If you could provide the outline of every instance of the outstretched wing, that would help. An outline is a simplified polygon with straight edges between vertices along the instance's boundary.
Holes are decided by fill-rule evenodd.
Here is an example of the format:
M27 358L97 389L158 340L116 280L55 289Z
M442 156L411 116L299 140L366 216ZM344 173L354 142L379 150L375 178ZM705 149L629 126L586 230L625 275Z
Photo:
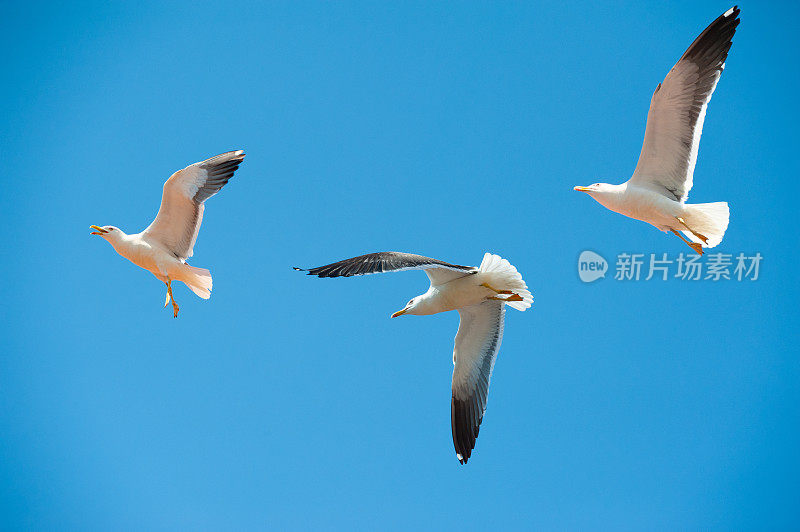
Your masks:
M703 124L708 103L720 78L733 36L740 21L738 7L733 7L710 24L685 52L653 94L648 115L645 136L638 163L630 182L651 189L677 201L685 202L693 183L693 176Z
M479 304L459 309L460 325L455 339L454 356L454 369L452 381L451 422L454 446L460 463L466 464L471 455L486 407L490 378L503 335L505 304L499 301L485 301Z
M204 202L219 191L233 175L245 156L244 152L240 150L221 154L201 162L195 163L173 174L164 184L161 204L155 220L144 230L143 234L160 242L178 258L184 260L192 256L204 212Z
M309 275L315 275L319 277L346 277L379 273L409 270L423 270L430 278L432 285L440 285L459 277L477 272L477 268L469 266L461 266L419 255L399 252L378 252L347 259L327 265L309 269L295 268L300 271L307 271Z

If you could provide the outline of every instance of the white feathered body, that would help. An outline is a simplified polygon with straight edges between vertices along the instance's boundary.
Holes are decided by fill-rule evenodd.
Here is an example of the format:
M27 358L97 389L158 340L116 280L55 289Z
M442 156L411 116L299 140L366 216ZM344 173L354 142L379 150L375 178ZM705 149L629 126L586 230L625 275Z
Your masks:
M533 298L517 269L506 260L497 255L486 253L477 272L460 277L446 283L437 285L432 285L427 292L423 295L423 299L411 313L422 315L426 315L466 308L483 302L488 298L497 295L494 291L481 285L487 284L498 290L508 290L520 296L523 300L508 302L508 305L518 310L523 311L531 306Z
M714 247L721 242L729 222L729 210L727 202L721 202L698 204L689 204L673 200L662 194L629 181L620 185L606 186L603 192L588 192L594 199L610 210L631 218L646 222L665 232L671 230L682 231L687 237L696 242L702 243L704 247ZM682 218L692 229L708 238L708 243L703 243L680 223L677 218Z
M143 233L128 235L118 231L114 238L107 238L117 253L144 269L149 271L164 283L169 279L184 282L195 294L204 299L209 299L212 286L212 278L208 269L192 267L176 257L158 240L149 237Z
M162 281L166 281L163 274L167 274L167 261L163 261L158 260L158 255L167 251L159 248L160 254L156 249L162 246L156 247L150 242L142 238L140 234L129 235L122 234L115 238L109 238L107 239L118 254L129 260L138 266L151 272Z
M627 183L615 186L607 192L599 193L588 192L592 197L608 209L628 217L646 222L663 231L669 230L676 217L684 215L685 205L650 190Z

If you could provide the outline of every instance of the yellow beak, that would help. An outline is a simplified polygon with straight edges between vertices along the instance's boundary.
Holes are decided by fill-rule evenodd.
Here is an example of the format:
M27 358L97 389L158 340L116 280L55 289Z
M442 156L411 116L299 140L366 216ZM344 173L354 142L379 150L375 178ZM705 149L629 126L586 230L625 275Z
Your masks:
M96 225L91 225L90 228L96 230L90 233L93 235L101 235L107 233L108 233L108 231Z
M574 189L575 191L579 191L586 192L590 191L590 187L582 186L575 186Z
M394 318L402 315L406 313L407 312L406 309L403 309L392 314L390 318Z

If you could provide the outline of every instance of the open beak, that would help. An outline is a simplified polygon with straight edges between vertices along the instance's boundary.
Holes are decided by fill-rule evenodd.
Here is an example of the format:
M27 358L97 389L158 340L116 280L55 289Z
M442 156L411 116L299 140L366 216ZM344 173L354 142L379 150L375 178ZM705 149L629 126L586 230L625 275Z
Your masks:
M582 186L575 186L574 189L575 191L579 191L586 192L590 191L590 187Z
M408 311L405 309L392 313L391 318L394 318L402 315L406 313Z
M93 235L101 235L107 233L108 233L108 231L96 225L91 225L90 228L96 230L90 233Z

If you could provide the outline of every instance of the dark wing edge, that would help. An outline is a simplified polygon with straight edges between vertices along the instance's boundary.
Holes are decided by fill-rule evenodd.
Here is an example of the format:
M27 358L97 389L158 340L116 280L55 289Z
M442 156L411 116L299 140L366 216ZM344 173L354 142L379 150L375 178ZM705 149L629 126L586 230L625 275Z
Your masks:
M740 11L739 6L734 6L710 23L706 28L687 49L680 59L690 61L701 66L707 66L721 70L731 46L733 36L740 21L739 17Z
M432 268L441 268L468 273L476 271L475 267L456 265L419 255L399 252L377 252L347 259L323 266L308 269L293 267L298 271L306 271L308 275L314 275L321 278L328 277L346 277L415 269L424 270Z
M239 166L245 157L245 153L241 150L237 150L224 153L195 164L200 168L206 171L207 175L205 183L200 187L195 195L192 199L198 204L202 203L215 194L227 183Z

